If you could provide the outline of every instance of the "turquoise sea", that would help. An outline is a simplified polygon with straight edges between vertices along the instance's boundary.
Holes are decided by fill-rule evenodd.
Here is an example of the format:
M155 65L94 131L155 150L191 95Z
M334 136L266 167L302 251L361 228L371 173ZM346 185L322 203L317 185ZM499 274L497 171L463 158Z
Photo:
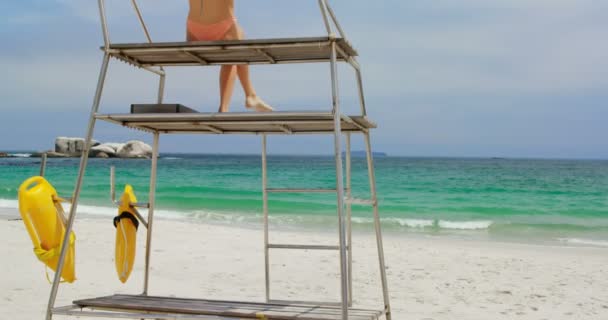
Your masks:
M608 161L594 160L559 160L379 157L375 159L380 212L385 230L391 234L470 237L504 241L518 241L577 245L608 246ZM253 155L219 155L163 154L159 162L157 197L157 216L215 223L261 225L262 202L261 183L261 157ZM140 201L146 202L150 160L90 159L79 211L88 214L112 216L116 213L109 200L110 181L109 166L117 166L117 192L127 183L134 186ZM332 228L336 226L335 195L271 194L269 205L272 225L288 228ZM269 188L330 188L335 187L334 160L328 156L269 156ZM39 172L40 159L24 156L0 159L0 208L17 208L17 190L22 181ZM80 159L48 159L47 178L63 196L69 197L73 190ZM365 198L369 195L365 158L353 158L353 192L356 197ZM371 230L371 207L353 206L354 230Z

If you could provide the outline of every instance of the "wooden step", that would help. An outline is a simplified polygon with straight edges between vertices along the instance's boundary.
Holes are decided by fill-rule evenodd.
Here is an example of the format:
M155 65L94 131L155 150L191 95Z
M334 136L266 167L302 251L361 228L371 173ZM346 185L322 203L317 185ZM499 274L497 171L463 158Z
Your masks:
M74 308L57 308L56 314L78 315L78 308L84 316L88 313L82 309L86 308L106 312L122 312L122 316L132 313L135 319L144 313L154 313L156 317L160 315L165 315L167 319L178 318L182 315L208 316L225 317L237 319L298 320L341 320L341 307L305 305L257 303L249 302L208 300L134 295L114 295L103 297L74 301ZM383 315L382 311L349 308L349 320L377 320Z

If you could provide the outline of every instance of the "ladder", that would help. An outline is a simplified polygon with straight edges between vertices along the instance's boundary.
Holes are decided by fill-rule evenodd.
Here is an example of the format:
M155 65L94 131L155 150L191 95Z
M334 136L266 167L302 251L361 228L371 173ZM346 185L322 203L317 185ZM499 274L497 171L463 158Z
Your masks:
M376 127L367 117L361 69L356 59L357 53L351 46L332 9L327 0L317 0L327 33L326 37L226 41L157 43L152 41L136 0L130 0L148 43L115 44L110 41L104 0L98 0L104 45L101 49L104 53L85 139L85 149L82 155L66 229L66 236L72 232L96 122L100 120L151 133L153 138L148 210L147 218L139 217L147 228L143 293L136 295L119 295L74 301L72 305L57 308L55 304L68 247L69 236L64 238L56 272L49 297L46 320L52 320L54 315L103 317L110 318L207 319L303 319L376 320L383 316L388 320L392 320L378 206L370 130ZM154 212L160 135L186 133L213 134L245 134L262 135L262 155L265 270L265 303L185 299L149 296L149 285ZM248 113L197 113L177 114L159 113L137 114L103 114L99 112L100 103L110 59L121 61L160 76L155 108L163 107L166 75L165 68L179 66L206 66L232 64L330 63L332 106L331 111L275 112L262 114ZM267 186L267 136L277 134L289 135L304 134L333 134L336 182L335 189L274 189ZM270 251L279 249L300 250L333 250L339 252L340 298L339 303L275 300L270 297ZM269 243L268 196L274 193L336 193L338 229L338 246ZM384 305L381 311L352 309L352 245L351 208L353 204L370 205L372 209ZM370 191L369 199L353 199L351 189L351 134L362 134L364 138ZM356 76L361 115L352 116L341 113L338 88L338 62L344 62L352 67ZM343 134L345 138L346 155L344 164L342 160ZM315 310L317 316L312 315L310 310ZM265 311L256 313L248 309ZM346 177L342 176L345 165Z
M378 210L378 205L375 182L375 173L369 133L365 133L366 155L370 193L370 199L360 199L352 197L351 169L351 133L345 133L346 144L345 160L346 186L343 182L342 175L343 167L339 137L340 132L336 130L335 149L339 151L334 155L336 164L336 188L311 188L307 189L301 188L268 188L267 135L262 136L262 177L263 199L264 245L265 271L265 289L266 301L270 303L290 303L326 305L341 305L341 302L330 302L272 299L270 292L270 249L291 250L317 250L324 251L331 250L340 252L341 295L348 302L348 306L352 306L353 295L352 284L352 204L372 206L373 210L376 239L378 244L379 262L381 268L383 292L388 293L384 271L385 267L382 239ZM270 243L269 238L269 194L288 193L292 194L309 193L321 194L325 193L336 194L337 200L339 238L339 245L318 245ZM390 319L390 313L387 312L387 318Z

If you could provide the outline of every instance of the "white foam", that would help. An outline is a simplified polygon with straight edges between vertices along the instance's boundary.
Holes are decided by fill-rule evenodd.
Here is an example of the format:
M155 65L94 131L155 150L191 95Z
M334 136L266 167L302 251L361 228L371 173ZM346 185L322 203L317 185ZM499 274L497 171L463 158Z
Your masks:
M435 220L417 219L411 219L391 218L387 218L389 219L384 219L389 222L396 223L403 227L416 228L424 228L433 227L435 224Z
M190 218L198 220L207 221L221 222L228 223L237 223L252 222L250 220L254 221L258 219L256 215L247 216L243 214L223 212L219 212L200 210L196 210L196 211L184 213L185 212L171 211L162 211L158 213L164 217L185 218Z
M484 220L462 221L454 221L427 219L417 219L395 218L385 218L381 221L391 224L407 228L421 228L419 229L437 227L441 229L473 230L488 229L493 223L492 221ZM356 224L370 224L374 222L372 218L352 217L352 222Z
M237 222L254 222L260 220L261 222L261 215L253 214L230 212L218 212L201 210L191 211L168 210L164 209L156 209L155 214L160 217L171 219L192 219L208 221L223 222L230 223ZM111 205L105 206L101 206L78 204L78 213L81 214L97 216L115 216L117 213L117 208ZM19 205L17 200L0 199L0 208L9 209L18 209ZM63 204L65 212L70 212L71 206L68 202ZM147 216L147 209L140 209L139 211L143 216ZM287 217L282 219L288 219ZM277 218L278 220L282 218Z
M202 210L189 211L169 210L156 210L156 214L160 217L178 219L190 219L230 223L236 223L240 222L249 223L258 223L262 217L258 214L253 214L233 212L218 212ZM436 226L442 229L469 230L478 230L487 229L494 223L490 221L481 220L477 221L456 221L421 219L385 218L383 221L408 228L430 228ZM324 217L306 217L289 215L287 216L270 216L271 220L276 223L289 225L290 224L299 224L306 221L320 223L324 223ZM116 214L116 208L112 206L104 206L78 205L78 213L91 215L112 216ZM18 209L18 200L0 199L0 208ZM587 244L608 246L608 242L600 242L596 243L591 240L577 239L570 239L569 243ZM352 217L353 224L372 224L374 219L364 217ZM64 206L66 212L69 212L70 208L69 203ZM146 210L142 209L141 212L145 217Z
M373 219L372 218L356 217L352 217L351 219L352 223L357 224L369 224L373 223Z
M78 204L78 212L90 215L99 215L110 216L116 214L116 208L109 206L96 206ZM0 208L11 209L18 209L19 207L18 200L0 199ZM64 211L69 212L71 205L68 203L64 203Z
M585 239L579 238L559 238L558 240L565 243L579 245L588 245L593 246L608 247L608 241L600 240Z
M9 154L9 156L14 157L24 158L28 158L32 156L32 154L28 153L15 153L13 154Z
M470 221L457 221L459 222L454 221L440 220L437 225L441 228L446 229L469 230L478 230L487 229L494 223L491 221L484 220Z

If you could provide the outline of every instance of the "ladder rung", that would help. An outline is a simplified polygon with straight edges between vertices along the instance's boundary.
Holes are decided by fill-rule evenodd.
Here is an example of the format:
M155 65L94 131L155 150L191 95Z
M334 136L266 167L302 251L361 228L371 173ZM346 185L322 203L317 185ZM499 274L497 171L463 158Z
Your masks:
M348 203L352 204L365 205L374 205L375 203L374 201L369 199L351 198L346 198L345 196L345 201Z
M291 249L312 250L339 250L339 246L319 245L304 245L282 244L268 244L268 248L271 249Z
M300 189L280 188L267 188L266 191L270 193L335 193L337 189Z

